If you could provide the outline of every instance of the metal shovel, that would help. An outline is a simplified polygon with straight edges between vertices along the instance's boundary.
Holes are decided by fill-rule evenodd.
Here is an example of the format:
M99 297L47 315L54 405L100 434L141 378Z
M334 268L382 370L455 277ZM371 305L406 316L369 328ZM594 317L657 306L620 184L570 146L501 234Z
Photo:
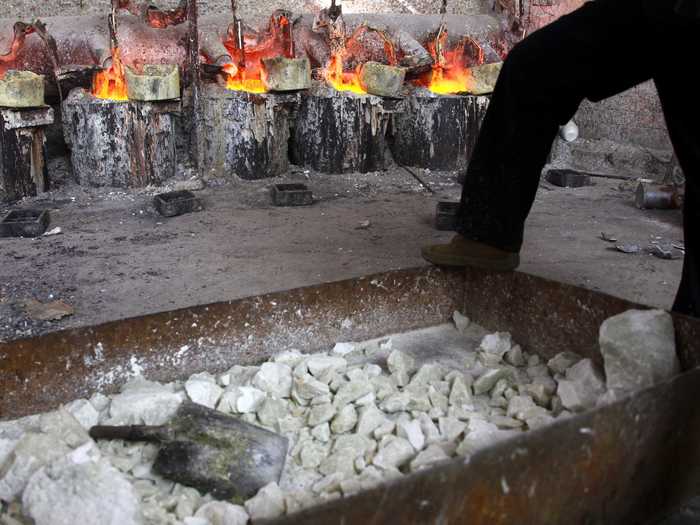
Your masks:
M288 448L287 438L192 402L184 402L168 424L160 426L93 426L89 432L92 439L117 439L163 443L152 469L165 478L192 487L221 499L242 498L246 499L256 494L259 489L271 482L279 482Z

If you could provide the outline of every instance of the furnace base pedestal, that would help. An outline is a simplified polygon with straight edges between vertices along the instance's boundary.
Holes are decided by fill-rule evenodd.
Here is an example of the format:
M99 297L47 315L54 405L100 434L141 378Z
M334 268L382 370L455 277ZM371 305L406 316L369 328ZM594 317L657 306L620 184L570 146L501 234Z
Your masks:
M480 128L490 100L487 96L426 95L409 97L405 102L403 112L395 115L392 120L392 139L391 148L394 158L399 165L442 171L464 171L467 167L477 140Z
M54 119L53 109L49 107L32 109L0 109L0 201L12 202L47 191L49 187L49 181L46 163L46 142L44 129L53 123Z
M299 94L255 94L239 91L228 90L217 85L208 85L202 94L202 123L201 146L198 150L202 156L200 167L208 176L219 177L237 176L246 180L254 180L274 177L286 173L289 167L288 145L290 134L290 114L299 101Z
M63 122L65 139L70 148L74 175L80 184L94 186L130 187L135 188L161 184L167 179L175 175L177 163L176 158L176 135L174 119L180 112L180 101L142 102L101 100L82 89L75 89L63 103Z
M391 161L387 151L387 129L391 114L401 109L402 103L398 100L366 95L357 95L326 89L318 89L313 92L303 94L297 117L293 147L293 159L295 164L325 173L334 174L353 172L367 173L386 169Z

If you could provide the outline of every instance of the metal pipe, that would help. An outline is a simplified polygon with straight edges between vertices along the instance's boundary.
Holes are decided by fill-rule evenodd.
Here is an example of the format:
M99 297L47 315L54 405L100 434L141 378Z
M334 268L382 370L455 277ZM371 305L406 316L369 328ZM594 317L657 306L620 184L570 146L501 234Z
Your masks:
M668 185L658 185L645 183L641 182L638 186L635 193L635 203L638 208L643 209L678 209L682 207L684 195L678 186Z

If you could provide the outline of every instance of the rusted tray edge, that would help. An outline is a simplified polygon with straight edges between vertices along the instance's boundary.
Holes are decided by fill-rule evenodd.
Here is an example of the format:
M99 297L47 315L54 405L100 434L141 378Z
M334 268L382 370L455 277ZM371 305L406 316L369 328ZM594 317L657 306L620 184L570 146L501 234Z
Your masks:
M562 351L573 351L602 363L598 343L599 327L605 319L633 308L647 309L651 307L638 304L607 294L574 286L519 272L501 274L475 269L466 269L464 313L488 329L510 331L514 339L525 348L548 358ZM673 313L679 355L683 369L688 370L700 366L700 320Z
M476 454L469 460L457 459L347 498L337 500L267 523L271 525L306 524L467 524L472 525L643 524L695 495L700 487L700 410L687 400L700 396L700 370L695 369L665 383L618 402L507 440Z
M90 395L97 391L112 392L134 375L142 374L150 380L167 381L185 377L199 371L221 372L236 364L257 364L282 349L295 348L305 352L328 349L337 341L364 340L389 334L436 325L447 321L463 302L464 278L462 273L425 267L416 269L401 270L232 301L149 315L86 328L67 330L34 338L14 341L0 345L0 420L52 409L65 402Z

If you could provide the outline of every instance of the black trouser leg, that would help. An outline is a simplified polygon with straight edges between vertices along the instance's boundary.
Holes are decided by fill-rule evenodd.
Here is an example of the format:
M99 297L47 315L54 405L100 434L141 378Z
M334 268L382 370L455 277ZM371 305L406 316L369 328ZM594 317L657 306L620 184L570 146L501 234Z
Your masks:
M697 95L697 85L686 76L688 64L683 58L696 56L700 49L696 36L700 23L689 21L678 21L677 27L685 27L681 41L674 44L671 48L680 50L679 59L669 57L662 72L654 76L664 112L669 133L678 159L686 178L685 197L683 220L686 252L680 286L673 310L688 315L700 317L700 105Z
M598 100L625 90L652 77L652 65L662 46L649 38L648 22L642 8L642 0L599 0L590 3L529 36L514 48L505 62L491 101L463 186L458 232L467 238L509 251L520 251L523 239L524 224L535 197L541 173L559 126L567 122L574 114L583 98Z

